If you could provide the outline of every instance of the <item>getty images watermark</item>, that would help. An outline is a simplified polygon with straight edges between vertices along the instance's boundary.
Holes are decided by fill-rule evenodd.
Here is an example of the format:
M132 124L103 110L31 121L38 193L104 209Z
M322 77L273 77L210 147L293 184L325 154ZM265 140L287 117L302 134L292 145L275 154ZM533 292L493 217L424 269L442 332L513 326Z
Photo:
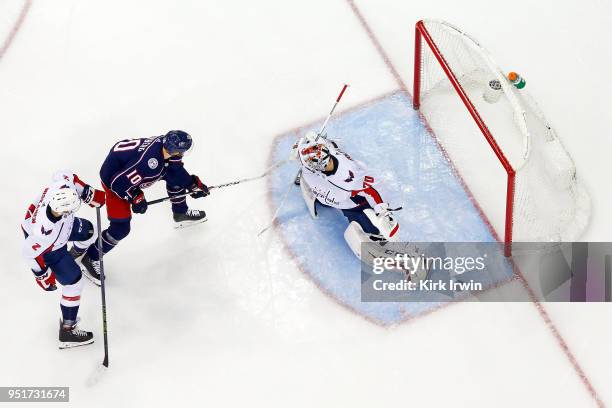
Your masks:
M472 257L428 257L421 253L413 253L409 254L404 252L384 257L377 257L372 259L372 272L377 275L381 275L387 271L396 271L406 276L398 282L386 282L382 277L373 281L374 290L425 291L444 291L449 290L454 291L483 290L482 283L471 279L466 282L453 279L427 279L428 271L437 270L443 270L452 275L460 276L467 272L485 270L486 266L485 262L487 255Z
M504 256L504 245L499 243L421 243L392 242L388 243L362 243L361 286L362 302L441 302L458 300L479 301L538 301L612 302L612 279L611 275L612 243L514 243L511 257ZM534 300L530 293L538 298Z
M12 403L10 404L21 402L69 402L69 387L26 387L21 386L17 387L0 387L0 403L5 402Z

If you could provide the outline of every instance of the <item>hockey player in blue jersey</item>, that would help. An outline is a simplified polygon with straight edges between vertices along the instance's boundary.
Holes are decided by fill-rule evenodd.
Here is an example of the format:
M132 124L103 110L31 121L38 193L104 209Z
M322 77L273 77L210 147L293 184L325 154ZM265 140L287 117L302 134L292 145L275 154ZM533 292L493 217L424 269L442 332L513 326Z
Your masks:
M183 155L192 148L192 137L182 130L173 130L162 136L123 140L116 143L111 149L102 165L100 172L103 187L106 193L106 203L107 213L110 224L108 228L102 232L102 250L105 255L130 233L131 212L143 214L147 211L148 205L143 190L160 180L165 180L168 194L171 198L173 217L177 227L181 227L206 221L206 213L201 210L189 209L184 194L190 191L193 198L206 197L210 193L207 187L198 176L187 173L182 162ZM81 261L86 270L86 276L99 286L100 282L100 249L95 242L87 250Z

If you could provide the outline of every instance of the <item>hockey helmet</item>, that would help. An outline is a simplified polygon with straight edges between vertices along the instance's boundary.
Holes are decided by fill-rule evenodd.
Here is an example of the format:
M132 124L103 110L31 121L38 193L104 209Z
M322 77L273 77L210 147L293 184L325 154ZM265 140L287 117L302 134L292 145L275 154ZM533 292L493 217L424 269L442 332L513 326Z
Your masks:
M191 137L188 133L181 130L171 130L164 136L163 141L163 147L171 154L177 154L183 155L190 150L193 144L193 141Z
M50 199L49 204L52 211L59 214L70 214L76 212L80 208L81 202L80 198L75 190L68 187L64 187L54 192Z

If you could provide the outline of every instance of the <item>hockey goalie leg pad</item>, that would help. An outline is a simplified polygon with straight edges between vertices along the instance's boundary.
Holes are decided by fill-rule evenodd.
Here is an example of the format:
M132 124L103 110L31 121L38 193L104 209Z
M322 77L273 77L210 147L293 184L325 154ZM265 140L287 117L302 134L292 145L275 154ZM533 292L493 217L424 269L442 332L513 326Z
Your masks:
M374 259L387 256L385 248L387 241L383 240L375 240L371 238L371 235L365 232L359 223L352 221L344 232L344 237L348 245L359 260L371 266L374 265Z
M313 219L317 219L316 204L316 198L313 193L310 187L302 176L300 183L300 187L302 195L310 214Z
M361 246L362 242L370 240L365 233L360 225L356 222L352 221L344 232L344 236L345 240L350 248L357 258L361 260Z
M373 209L365 209L364 212L373 225L380 231L380 235L385 239L389 241L394 242L399 240L399 225L397 221L393 218L389 212L382 213L377 216Z

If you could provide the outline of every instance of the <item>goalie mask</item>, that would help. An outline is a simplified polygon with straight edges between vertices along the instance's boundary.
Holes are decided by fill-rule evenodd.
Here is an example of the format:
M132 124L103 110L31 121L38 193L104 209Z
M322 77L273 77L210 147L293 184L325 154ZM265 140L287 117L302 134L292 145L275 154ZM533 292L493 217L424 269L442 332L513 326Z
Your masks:
M311 170L320 172L324 170L328 164L331 158L331 154L330 147L325 143L314 143L312 144L308 143L301 146L299 151L302 163Z

